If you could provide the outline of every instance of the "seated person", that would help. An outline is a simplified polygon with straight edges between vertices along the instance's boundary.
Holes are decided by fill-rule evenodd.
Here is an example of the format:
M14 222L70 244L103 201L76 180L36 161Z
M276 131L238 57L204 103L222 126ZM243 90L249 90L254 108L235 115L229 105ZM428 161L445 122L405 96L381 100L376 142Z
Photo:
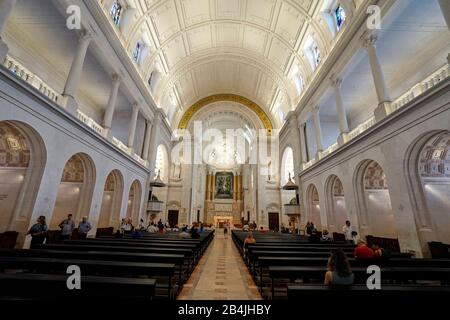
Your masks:
M368 259L372 259L374 258L374 254L373 250L366 245L365 241L364 241L360 239L360 240L357 241L357 246L354 251L354 255L356 259L361 259L359 260Z
M264 233L268 232L266 231L268 230L264 230L263 226L261 226L259 232Z
M250 229L249 225L247 224L246 223L243 227L243 231L249 231Z
M135 229L132 233L132 238L135 239L140 239L142 237L142 233L140 229Z
M332 238L330 236L328 231L326 230L324 230L322 234L321 241L327 242L332 241Z
M389 252L383 248L377 243L373 243L372 245L372 249L374 253L374 256L372 256L376 259L382 259L384 260L389 258Z
M199 239L200 237L200 235L197 228L196 227L192 227L190 232L191 234L191 238L194 239Z
M248 247L249 244L254 244L256 243L256 239L253 237L253 233L251 232L250 231L247 235L246 239L244 241L244 247L243 245L244 253L244 259L247 259L247 255Z
M350 265L344 252L340 249L332 252L332 254L328 261L327 270L325 277L324 284L328 286L340 285L349 286L353 284L354 280L354 274L352 273Z
M316 243L320 242L321 239L316 229L314 229L308 238L308 241L311 242Z

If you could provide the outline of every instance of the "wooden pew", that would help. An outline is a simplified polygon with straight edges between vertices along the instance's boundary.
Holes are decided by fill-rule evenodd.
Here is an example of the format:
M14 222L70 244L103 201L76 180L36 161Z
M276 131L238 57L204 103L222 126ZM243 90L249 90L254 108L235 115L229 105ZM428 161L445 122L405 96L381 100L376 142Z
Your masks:
M425 267L419 268L397 267L381 267L381 279L384 280L411 281L409 280L437 280L442 282L440 283L448 283L450 279L450 268L441 268ZM318 279L323 280L328 267L324 266L311 266L307 267L303 266L269 266L269 274L271 281L272 300L274 297L275 283L275 279ZM356 267L351 269L355 276L355 284L366 282L368 276L366 267Z
M155 296L156 280L152 279L121 278L115 277L81 276L81 290L68 290L66 283L68 275L41 274L20 273L14 274L0 274L0 300L16 299L51 300L67 300L71 302L78 299L83 300L87 298L105 298L118 300L131 299L133 302L137 300L151 300Z
M168 279L168 299L172 298L172 281L175 271L175 264L163 263L147 263L97 260L71 259L45 258L23 257L0 257L0 269L3 273L7 269L21 269L30 270L36 273L54 273L66 273L67 267L71 265L76 265L80 267L83 275L90 275L121 276L128 275L132 277L136 277L144 275L149 277L160 276Z
M183 283L182 278L183 271L184 255L152 253L135 253L115 251L114 252L100 251L67 251L55 250L35 249L31 250L23 249L10 250L6 249L0 249L0 257L26 257L49 258L72 259L92 260L115 261L131 262L156 263L174 263L178 268L178 282L179 286Z
M339 301L352 301L352 303L362 302L366 303L372 299L378 303L387 303L391 303L391 307L396 307L400 296L402 301L407 301L409 306L414 301L424 303L424 298L429 299L434 302L438 299L441 301L448 301L450 294L450 287L418 286L405 285L399 286L392 286L382 285L381 290L369 290L366 285L354 285L350 287L338 287L330 288L323 285L296 285L294 286L288 286L287 291L289 300L295 300L307 304L311 302L323 301L325 303ZM383 304L383 308L388 306Z

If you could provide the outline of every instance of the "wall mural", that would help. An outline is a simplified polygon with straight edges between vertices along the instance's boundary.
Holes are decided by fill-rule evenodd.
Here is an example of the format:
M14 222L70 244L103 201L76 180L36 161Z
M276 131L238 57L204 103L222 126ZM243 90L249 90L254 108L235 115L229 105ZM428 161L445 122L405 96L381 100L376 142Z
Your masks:
M28 167L30 159L30 151L25 138L16 128L4 122L0 123L0 167L13 167L24 168Z
M215 193L215 199L233 199L233 178L234 176L232 172L217 172L215 178L216 176Z

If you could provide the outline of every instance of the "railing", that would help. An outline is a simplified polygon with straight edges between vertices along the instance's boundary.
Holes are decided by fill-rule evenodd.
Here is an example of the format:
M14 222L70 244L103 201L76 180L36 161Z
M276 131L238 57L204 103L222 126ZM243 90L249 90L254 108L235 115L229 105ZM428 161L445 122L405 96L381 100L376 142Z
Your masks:
M329 154L333 152L338 149L339 146L337 142L331 145L326 149L321 152L321 157L324 157Z
M299 215L301 214L301 210L300 205L296 204L296 205L289 204L285 204L284 207L284 214L289 215Z
M399 109L414 99L428 90L434 87L446 79L450 77L450 66L446 62L446 64L431 74L422 81L418 83L391 103L390 112L391 113ZM372 116L347 134L347 141L352 140L371 127L376 123L374 115ZM335 143L320 153L320 158L332 153L340 147ZM304 170L310 167L320 159L313 159L303 165L303 170Z
M400 108L421 94L428 90L432 88L450 76L450 65L446 64L434 72L421 82L417 84L398 98L392 102L391 107L391 112L392 112Z
M104 128L97 123L91 118L89 117L79 110L77 110L77 118L82 122L85 124L95 132L103 136L105 131Z
M375 124L375 117L373 116L361 124L356 127L356 128L349 132L347 136L348 140L350 140L354 138Z
M8 70L35 88L45 96L60 105L62 102L62 97L42 80L14 58L9 55L7 55L3 64ZM81 111L77 109L76 114L77 118L95 132L101 136L105 137L106 130L103 127ZM123 151L132 157L141 164L148 167L148 161L144 160L133 152L133 150L117 139L113 137L112 139L112 143L117 146Z
M8 55L7 55L4 62L4 66L10 71L23 80L32 86L48 98L53 101L57 103L62 100L61 99L60 95L42 80L30 71L19 62L15 59Z

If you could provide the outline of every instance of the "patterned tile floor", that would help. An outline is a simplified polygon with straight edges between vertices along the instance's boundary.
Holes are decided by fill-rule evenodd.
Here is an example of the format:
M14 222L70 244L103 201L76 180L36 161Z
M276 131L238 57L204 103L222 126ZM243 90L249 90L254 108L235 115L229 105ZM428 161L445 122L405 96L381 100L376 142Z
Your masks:
M230 237L224 238L223 229L218 229L213 241L199 262L187 283L184 285L182 290L178 297L178 300L262 300L261 296L234 244Z

